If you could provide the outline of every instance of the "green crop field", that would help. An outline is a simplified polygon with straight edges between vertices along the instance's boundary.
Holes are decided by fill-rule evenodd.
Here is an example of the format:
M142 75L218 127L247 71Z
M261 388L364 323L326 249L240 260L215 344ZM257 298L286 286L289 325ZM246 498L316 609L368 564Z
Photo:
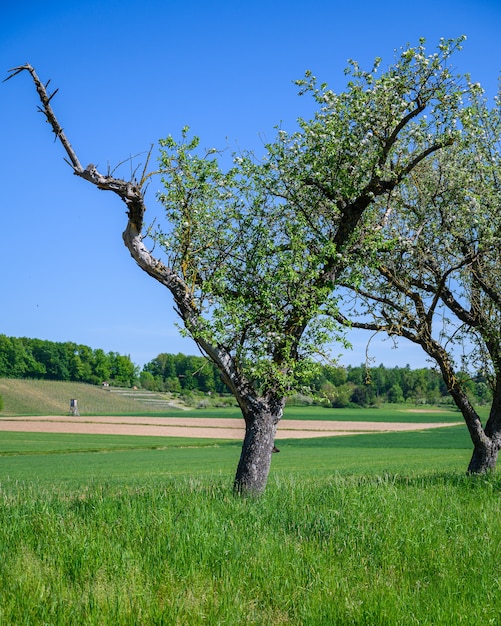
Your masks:
M153 476L218 476L222 473L230 479L238 461L240 450L240 442L176 438L57 434L2 432L0 436L0 478L11 481L31 481L36 477L37 482L78 484L95 479L120 480L141 479ZM272 473L285 474L292 472L302 476L312 476L321 473L351 473L362 474L380 472L399 473L413 471L461 471L465 469L471 452L471 445L465 427L454 426L441 429L406 433L384 433L299 440L282 440L278 443L282 453L273 456Z
M0 432L0 624L74 624L305 625L357 624L378 625L501 624L501 582L497 573L501 559L501 481L498 476L466 477L465 472L472 447L465 426L448 426L442 429L279 441L280 453L274 455L268 489L259 499L234 497L231 487L240 452L240 442L181 438ZM286 409L288 419L331 419L376 421L459 422L457 411L440 409L416 413L414 407L394 406L368 410L331 410L315 407ZM239 415L232 409L182 412L199 417Z

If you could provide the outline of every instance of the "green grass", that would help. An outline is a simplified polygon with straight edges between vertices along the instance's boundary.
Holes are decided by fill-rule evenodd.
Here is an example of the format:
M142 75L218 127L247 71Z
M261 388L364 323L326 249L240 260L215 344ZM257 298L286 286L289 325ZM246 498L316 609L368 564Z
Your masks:
M13 379L0 378L0 395L2 395L4 408L0 415L69 415L70 399L77 399L80 413L90 415L137 414L145 414L145 412L158 413L152 406L141 401L140 392L130 395L133 390L127 390L129 395L121 395L99 386L73 382Z
M161 475L192 476L200 472L232 476L238 461L241 443L214 439L208 440L182 438L106 435L83 435L40 433L2 432L0 436L0 476L16 480L30 480L34 475L49 482L57 481L86 480L107 476L122 480ZM297 472L304 476L320 473L345 472L366 473L374 470L387 472L426 471L430 469L461 471L466 468L471 450L471 444L465 426L451 426L445 428L411 432L381 433L299 440L281 440L277 443L282 453L273 456L272 472ZM286 418L305 418L316 419L319 414L335 414L336 419L354 419L366 416L369 421L375 421L380 416L389 421L415 421L416 415L432 421L457 421L459 415L455 412L422 414L406 413L400 409L330 410L314 407L300 409L293 407L286 412ZM196 417L234 415L233 409L196 410Z
M417 407L411 404L386 404L379 408L355 408L335 409L316 406L304 407L286 407L284 414L284 419L317 420L356 421L394 422L412 422L421 423L444 422L455 422L462 421L462 417L457 409L447 406L440 407L430 406L423 406ZM479 409L481 417L487 414L488 409L484 406Z
M199 439L176 437L130 436L116 435L69 434L65 433L37 433L15 432L6 431L0 433L0 456L11 455L54 454L70 452L109 452L127 450L160 449L180 447L199 448L227 443L227 440L207 439Z
M18 624L90 625L185 624L330 626L347 624L376 626L501 624L499 564L501 560L501 477L466 477L464 473L471 453L471 443L464 425L433 430L279 441L280 453L273 456L268 489L260 499L234 497L230 488L240 453L240 442L176 438L0 432L0 626ZM287 409L286 417L294 419L338 419L380 421L458 421L457 412L410 413L391 405L377 410L329 410L316 407ZM236 416L230 409L194 411L195 416Z
M234 498L226 478L149 478L118 483L96 480L76 488L3 483L0 501L0 624L218 624L303 625L360 624L380 625L497 624L501 622L499 563L501 558L500 481L495 478L472 479L452 474L390 476L325 476L306 479L285 473L271 479L268 490L261 499Z
M100 478L118 480L141 479L153 476L219 476L223 474L230 480L239 458L241 442L207 439L106 435L83 435L40 433L1 432L0 437L0 480L31 481L35 475L38 481L78 483ZM444 428L412 432L380 433L297 440L281 440L277 442L281 452L273 456L272 473L282 474L291 472L304 477L321 474L344 473L368 474L376 472L404 473L410 471L465 471L471 452L471 444L465 426L452 426Z

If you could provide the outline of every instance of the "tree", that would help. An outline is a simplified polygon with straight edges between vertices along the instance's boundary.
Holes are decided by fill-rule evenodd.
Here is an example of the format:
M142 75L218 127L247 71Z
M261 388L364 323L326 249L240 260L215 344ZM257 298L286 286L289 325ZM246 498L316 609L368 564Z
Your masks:
M336 319L350 326L405 338L420 346L438 367L452 399L462 414L473 444L473 453L468 468L469 473L481 473L494 469L501 444L501 257L501 100L497 98L493 107L489 108L478 83L465 86L464 104L457 112L458 139L454 144L418 165L411 176L383 202L378 202L380 213L385 215L381 236L384 241L376 263L361 269L356 289L351 278L346 282L345 309ZM492 399L489 417L484 426L473 404L474 380L479 372L491 385ZM480 401L485 397L485 389L479 386Z
M112 372L110 360L108 356L102 349L97 349L93 351L93 358L92 367L94 375L94 380L96 384L102 383L109 380Z
M142 388L147 390L154 391L158 391L159 389L158 382L150 372L144 370L140 373L139 380L140 384Z
M388 198L422 162L454 140L453 120L461 91L445 65L452 52L461 46L459 41L441 42L438 52L428 58L415 48L404 49L393 65L378 78L379 58L370 72L361 71L353 61L347 73L350 77L346 90L338 95L316 81L310 71L298 84L301 94L311 94L319 108L312 120L299 119L299 130L290 134L280 129L274 142L267 145L261 161L249 153L235 155L232 166L223 171L217 150L201 151L197 137L191 140L185 128L179 143L170 137L162 141L158 172L166 189L157 197L165 207L166 225L155 230L144 228L145 190L149 175L145 169L139 181L121 179L99 172L93 164L83 167L51 108L51 96L31 65L15 68L9 77L28 71L36 86L42 111L64 149L75 174L103 190L113 191L126 204L128 221L122 238L138 266L170 291L186 334L192 337L202 353L218 367L223 380L237 400L245 422L245 435L234 484L238 492L261 493L266 485L278 422L282 416L286 396L311 368L312 355L318 353L337 331L331 313L337 309L332 290L342 272L358 259L373 256L379 248L377 199ZM159 247L158 256L153 256L143 240L150 236ZM432 133L418 121L425 111L434 123Z
M404 398L402 390L399 384L395 383L390 389L388 393L388 401L391 403L402 403L404 400Z
M109 361L110 373L110 380L116 385L128 387L132 387L138 378L138 368L132 362L129 356L121 355L111 351L107 356Z
M9 337L0 334L0 377L18 378L27 377L37 378L45 375L45 368L43 364L38 362L33 354L31 345L29 345L29 339Z

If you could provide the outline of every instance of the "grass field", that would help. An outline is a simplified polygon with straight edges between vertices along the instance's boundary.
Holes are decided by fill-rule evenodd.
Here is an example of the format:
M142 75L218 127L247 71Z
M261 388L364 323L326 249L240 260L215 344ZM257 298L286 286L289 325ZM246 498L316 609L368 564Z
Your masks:
M156 404L144 401L144 391L112 389L82 383L55 381L12 379L0 378L0 395L2 395L4 408L0 415L67 415L69 411L70 399L77 399L80 412L84 414L129 414L149 412L157 413L165 410L165 406L172 397L168 394L150 394L158 400L165 399L165 403Z
M400 476L380 474L306 477L294 474L275 474L261 500L235 498L225 477L144 477L132 480L91 480L78 487L7 481L2 487L0 511L0 624L209 624L310 625L353 624L382 625L499 624L501 619L499 565L501 556L500 481L494 477L472 480L454 473L427 475L410 473Z
M498 476L466 477L464 473L471 453L471 443L464 425L431 430L280 441L281 453L273 455L269 486L261 499L235 498L230 487L240 452L240 442L178 438L0 432L0 626L21 624L200 625L404 625L501 624L501 580L498 573L501 560L501 480ZM377 421L458 421L457 412L414 413L405 407L344 411L296 407L286 410L288 419L335 419ZM198 417L215 415L214 410L191 412ZM216 414L236 417L231 408Z
M230 480L237 464L240 452L240 442L158 437L144 437L2 432L0 436L0 476L3 481L31 481L36 477L37 482L81 484L93 479L118 480L140 479L153 476L196 476L217 477L224 475ZM406 433L386 433L301 440L285 440L280 442L281 453L273 456L272 473L283 474L293 473L302 476L337 473L341 474L396 473L438 471L464 471L472 449L465 427L448 427L443 429Z

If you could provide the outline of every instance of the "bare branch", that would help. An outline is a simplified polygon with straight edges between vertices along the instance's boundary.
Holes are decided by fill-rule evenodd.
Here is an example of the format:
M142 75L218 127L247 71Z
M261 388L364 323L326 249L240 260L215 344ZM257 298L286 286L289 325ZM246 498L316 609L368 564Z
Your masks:
M6 78L1 82L6 82L18 74L26 69L26 66L18 66L20 67L13 68L9 70L10 74L7 78ZM47 81L50 82L50 81L51 80Z
M238 400L248 391L248 383L239 373L231 356L223 347L213 345L205 338L200 317L188 286L175 271L151 255L143 243L142 231L144 224L144 215L146 208L141 186L133 182L102 175L92 163L83 168L77 156L58 121L50 105L50 98L47 93L46 88L31 65L27 64L12 70L7 80L23 71L29 72L35 84L42 106L42 111L65 150L75 174L93 184L99 189L111 191L118 195L127 207L128 223L123 235L124 242L135 261L145 272L169 289L174 299L178 312L200 349L212 359L220 368L224 381L233 391Z
M34 82L42 104L42 111L46 117L48 122L51 126L53 131L63 146L68 156L75 173L79 175L83 174L83 168L76 154L64 133L63 129L60 125L50 105L50 101L59 90L54 91L50 97L47 93L46 86L40 80L33 67L29 64L10 70L11 74L6 80L8 80L23 71L28 71Z

